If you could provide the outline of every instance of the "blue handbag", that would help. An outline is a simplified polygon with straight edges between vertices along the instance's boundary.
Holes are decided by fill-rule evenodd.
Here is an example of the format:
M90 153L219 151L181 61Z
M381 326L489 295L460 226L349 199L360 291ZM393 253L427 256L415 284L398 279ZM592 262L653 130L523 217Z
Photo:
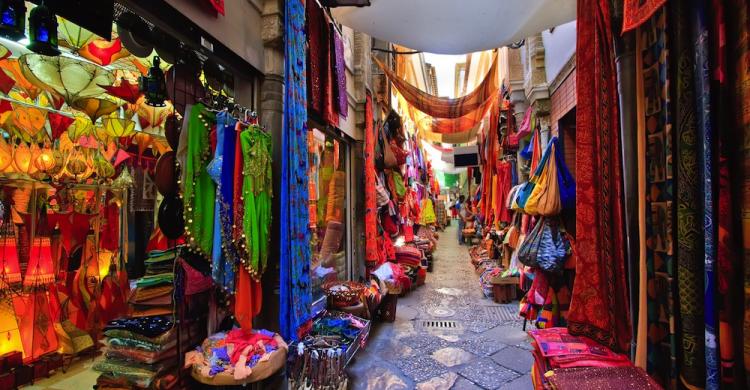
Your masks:
M560 198L563 209L575 209L576 191L576 187L575 182L565 163L562 149L556 136L552 141L558 144L556 147L555 157L557 161L558 181Z

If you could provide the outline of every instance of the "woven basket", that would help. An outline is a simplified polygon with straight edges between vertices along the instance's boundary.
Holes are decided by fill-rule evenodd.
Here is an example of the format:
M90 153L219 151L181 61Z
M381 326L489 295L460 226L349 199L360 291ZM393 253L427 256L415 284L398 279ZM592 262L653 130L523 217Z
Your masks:
M354 306L361 303L361 298L367 286L359 282L347 281L334 281L323 284L322 288L333 307L340 308Z
M252 374L248 377L240 381L235 380L232 374L224 373L220 373L212 377L203 376L200 371L200 366L194 364L191 371L192 377L197 381L203 384L211 386L238 386L261 381L269 377L283 368L286 362L288 350L288 346L280 335L276 334L274 338L277 344L278 349L270 354L269 359L258 363L252 370Z

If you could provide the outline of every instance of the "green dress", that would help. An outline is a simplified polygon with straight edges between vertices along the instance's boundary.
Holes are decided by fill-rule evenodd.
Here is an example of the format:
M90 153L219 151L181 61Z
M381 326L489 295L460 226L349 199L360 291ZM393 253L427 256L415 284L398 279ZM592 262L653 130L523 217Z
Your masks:
M216 191L216 187L207 170L208 164L212 158L209 137L211 124L215 123L215 114L209 111L201 104L196 104L190 111L187 132L188 141L186 161L185 165L184 202L185 207L184 214L186 229L186 237L191 248L195 250L209 258L212 252L214 220L213 222Z
M270 135L256 127L250 127L241 133L240 138L243 156L243 202L244 210L243 227L247 248L248 258L244 262L245 267L255 280L259 280L267 264L270 227L272 217L271 212L272 186L271 150L272 146Z

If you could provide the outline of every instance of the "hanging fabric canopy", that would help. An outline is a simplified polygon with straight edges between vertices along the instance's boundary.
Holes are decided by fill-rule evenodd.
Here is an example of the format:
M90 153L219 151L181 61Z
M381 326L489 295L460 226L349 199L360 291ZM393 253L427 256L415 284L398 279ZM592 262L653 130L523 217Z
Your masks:
M576 19L576 0L506 0L502 1L468 0L457 1L453 0L373 0L370 7L342 7L333 9L333 15L337 22L387 42L394 42L414 49L440 54L460 54L502 47L556 26L572 21Z
M436 133L429 131L420 131L417 136L424 140L435 143L456 144L467 144L476 141L478 132L483 128L483 122L481 122L473 128L464 132L444 134Z
M473 113L485 104L498 91L497 58L494 54L492 64L483 81L471 92L461 98L441 98L427 93L400 77L376 58L373 57L374 62L381 68L394 86L409 104L428 115L439 118L459 118Z

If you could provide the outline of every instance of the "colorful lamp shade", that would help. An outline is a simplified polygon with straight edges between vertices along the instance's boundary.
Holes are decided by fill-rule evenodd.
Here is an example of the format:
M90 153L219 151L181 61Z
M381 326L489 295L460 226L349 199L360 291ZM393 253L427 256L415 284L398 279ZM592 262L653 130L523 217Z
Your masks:
M102 156L97 156L93 162L95 172L97 176L102 179L107 179L112 177L115 173L115 169L113 165Z
M59 345L57 336L54 329L50 303L46 290L38 290L31 293L13 297L13 304L22 339L24 354L24 362L28 363L36 360L43 355L56 351Z
M82 98L73 102L71 106L87 115L91 120L92 123L96 123L99 118L105 115L108 115L114 112L124 103L118 99L116 100L112 99L92 98Z
M157 55L153 60L153 64L149 70L149 74L140 78L140 88L146 98L146 104L156 107L164 107L167 99L166 80L164 73L160 67L161 65L161 60Z
M96 97L106 92L100 85L108 86L113 84L114 76L111 72L99 66L83 60L61 56L52 57L35 54L27 54L20 57L18 61L23 74L31 83L40 88L51 90L58 94L70 105L80 99Z
M78 50L97 38L97 37L94 33L71 22L64 18L58 17L58 28L60 37L73 49Z
M15 88L25 93L30 99L36 99L42 91L43 89L31 83L24 75L21 69L20 64L18 59L9 58L4 60L0 61L0 68L7 76L13 80Z
M44 145L46 146L41 149L40 153L35 160L34 163L39 172L45 175L52 175L56 173L61 168L62 164L62 156L59 152L57 153L48 145Z
M135 129L136 123L133 121L128 119L117 117L108 116L102 119L104 129L107 135L111 137L116 138L127 137L135 133Z
M2 241L2 246L0 249L0 289L4 283L7 285L21 282L21 274L19 265L17 247L14 239L6 236Z
M139 85L132 83L128 80L122 79L119 85L107 86L102 86L106 91L110 95L124 100L131 104L136 104L143 94L141 93Z
M12 51L4 45L0 45L0 60L2 60L6 59L12 55Z
M0 173L5 172L9 168L10 168L13 161L13 150L11 146L7 143L4 137L0 136Z
M74 142L78 141L79 138L85 135L89 135L93 133L94 126L91 120L88 116L81 114L75 116L73 123L68 127L67 134L69 139Z
M4 0L0 2L0 36L13 40L18 40L25 37L26 11L25 0Z
M121 58L127 57L131 54L124 48L120 39L116 38L111 41L101 38L97 38L85 45L79 50L78 54L91 61L102 66L106 66Z
M38 141L46 123L47 115L47 111L36 107L17 104L18 105L13 105L13 111L10 117L10 123L8 123L12 129L16 131L17 135L27 142Z
M161 133L160 129L165 122L168 116L174 113L174 108L170 101L165 101L165 105L161 107L158 107L147 104L145 96L140 99L136 105L136 109L135 111L138 116L140 124L143 130L144 131L152 133Z
M76 118L69 116L53 112L48 112L47 117L48 121L47 121L46 125L51 136L53 140L57 139L72 125Z
M14 148L13 161L15 172L32 176L38 171L33 163L41 151L35 143L30 146L23 142L21 142Z
M31 11L29 19L29 34L30 42L27 48L36 53L49 56L53 56L61 54L58 48L58 25L56 17L44 3L42 3Z
M13 300L9 297L4 297L0 296L0 355L1 355L11 352L24 352L20 331L13 304Z
M25 277L22 285L28 287L36 287L45 285L53 282L55 276L53 259L50 239L45 237L35 238L30 249L30 255Z

